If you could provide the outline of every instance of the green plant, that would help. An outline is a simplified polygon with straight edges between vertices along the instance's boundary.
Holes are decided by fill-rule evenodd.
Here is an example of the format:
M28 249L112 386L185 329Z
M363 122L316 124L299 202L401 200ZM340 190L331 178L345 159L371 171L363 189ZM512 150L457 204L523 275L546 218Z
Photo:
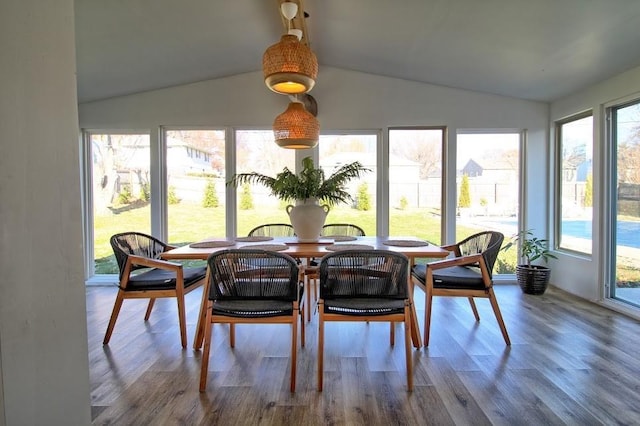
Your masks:
M469 181L468 176L464 174L461 182L460 189L460 193L458 203L458 207L462 208L466 208L471 207L471 201Z
M168 204L172 205L179 204L181 200L178 197L174 186L169 186L168 191L167 198Z
M521 231L511 237L511 240L500 250L504 251L509 250L512 246L517 245L519 248L520 256L526 260L526 264L529 268L536 259L541 259L546 263L548 262L549 258L556 259L558 258L548 249L548 240L538 238L533 234L533 230L530 229L525 231Z
M364 181L358 188L357 192L356 203L356 209L362 211L367 211L371 209L371 202L370 197L368 191L368 186Z
M586 178L585 186L584 199L584 207L592 207L593 203L593 182L592 175L593 174L589 173Z
M140 199L141 200L146 202L150 200L150 184L147 182L145 182L140 185L140 193L139 197Z
M399 201L399 206L400 210L406 210L408 206L408 201L406 197L407 196L402 196Z
M118 200L119 204L127 204L131 203L132 199L132 195L131 188L129 185L123 185L118 196Z
M226 183L237 188L239 185L256 183L264 186L270 190L272 195L286 201L304 200L310 198L315 198L331 206L353 200L352 195L347 191L346 184L351 180L359 177L364 172L370 171L357 161L342 166L326 179L324 171L320 168L315 168L311 157L305 157L302 162L303 170L297 175L285 167L275 178L255 172L236 174Z
M215 188L215 184L213 180L208 180L205 187L203 203L203 207L208 208L215 208L219 206L219 200Z
M248 210L253 209L254 205L253 204L252 196L249 184L247 183L242 185L242 191L240 196L239 205L240 210Z

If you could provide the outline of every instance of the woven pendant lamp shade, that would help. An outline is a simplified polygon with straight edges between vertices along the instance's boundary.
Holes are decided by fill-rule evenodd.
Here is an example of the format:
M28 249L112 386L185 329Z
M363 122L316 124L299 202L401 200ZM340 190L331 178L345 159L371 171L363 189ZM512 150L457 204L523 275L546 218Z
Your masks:
M272 90L277 93L286 94L300 94L308 92L313 88L318 71L318 65L316 56L306 44L300 42L295 35L287 34L282 36L279 42L267 48L263 56L263 72L266 85Z
M285 112L276 117L273 124L273 128L276 144L282 148L297 149L307 149L315 147L318 143L319 139L319 122L312 114L306 111L302 103L298 102L291 102Z

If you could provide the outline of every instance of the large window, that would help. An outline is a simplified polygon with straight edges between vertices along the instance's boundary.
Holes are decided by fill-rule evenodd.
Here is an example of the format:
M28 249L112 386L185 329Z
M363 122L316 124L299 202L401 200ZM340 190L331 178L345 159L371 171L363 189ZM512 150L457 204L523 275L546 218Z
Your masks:
M269 130L237 130L236 135L236 167L237 173L243 173L256 172L274 177L286 167L295 172L295 150L281 148L275 145L273 131ZM237 188L237 236L243 236L256 226L267 223L291 223L285 209L287 204L270 194L269 189L259 184L251 185L247 184Z
M100 274L116 274L118 270L109 241L110 237L116 233L134 230L150 234L151 228L150 201L150 141L149 134L118 134L96 133L85 133L85 151L90 167L86 175L88 189L90 193L88 199L92 200L90 216L87 225L87 233L93 235L92 244L87 244L87 254L89 258L89 275Z
M349 205L343 204L332 207L324 223L352 223L361 227L367 235L376 235L376 204L377 200L376 193L377 161L376 157L378 134L321 134L318 147L319 151L319 164L327 176L331 175L336 169L342 165L357 161L370 170L358 179L352 180L349 184L349 190L355 201Z
M558 248L589 254L592 252L592 221L593 187L592 161L593 145L593 116L589 113L556 123L557 147L557 186L556 243Z
M166 150L167 178L167 199L168 241L172 244L179 245L209 237L225 235L225 130L171 130L165 129L164 138Z
M457 191L456 242L472 234L486 230L494 230L502 232L507 240L517 232L519 219L520 133L511 132L507 133L457 133L456 179ZM494 273L503 274L514 274L517 257L516 249L505 252L501 252L494 268Z
M389 236L414 236L428 240L436 244L441 244L442 236L442 215L443 149L446 135L445 128L393 128L389 130Z
M611 147L613 151L611 157L612 167L611 186L609 191L611 195L610 212L610 258L608 264L611 265L607 282L609 290L606 296L640 307L640 148L640 101L637 100L631 103L615 107L610 110L611 126Z

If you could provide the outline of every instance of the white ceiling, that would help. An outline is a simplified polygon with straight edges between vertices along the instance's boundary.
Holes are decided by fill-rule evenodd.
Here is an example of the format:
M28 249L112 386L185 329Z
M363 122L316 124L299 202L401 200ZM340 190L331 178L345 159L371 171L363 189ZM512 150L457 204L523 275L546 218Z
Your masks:
M318 84L322 83L322 66L330 66L399 78L532 100L550 101L640 65L640 0L305 0L310 43L319 60ZM83 102L259 70L264 50L278 40L283 31L276 0L75 0L78 93L79 101Z

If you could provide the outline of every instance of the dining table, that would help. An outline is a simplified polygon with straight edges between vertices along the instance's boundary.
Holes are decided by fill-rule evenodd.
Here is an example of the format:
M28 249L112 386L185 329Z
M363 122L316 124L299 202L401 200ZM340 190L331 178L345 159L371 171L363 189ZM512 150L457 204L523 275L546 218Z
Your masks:
M172 249L162 253L161 257L166 260L207 260L210 255L216 252L228 249L249 248L261 249L283 253L300 260L319 259L325 255L340 250L387 250L404 254L409 258L409 266L413 266L416 258L432 258L441 259L446 257L451 253L437 245L416 237L408 236L399 237L367 236L354 237L350 236L335 235L322 237L315 241L301 241L294 237L272 237L262 236L227 238L208 238ZM199 350L202 346L204 338L204 330L209 291L209 274L204 285L193 348ZM408 276L411 302L411 337L414 347L420 348L422 344L413 297L413 283L409 272Z

